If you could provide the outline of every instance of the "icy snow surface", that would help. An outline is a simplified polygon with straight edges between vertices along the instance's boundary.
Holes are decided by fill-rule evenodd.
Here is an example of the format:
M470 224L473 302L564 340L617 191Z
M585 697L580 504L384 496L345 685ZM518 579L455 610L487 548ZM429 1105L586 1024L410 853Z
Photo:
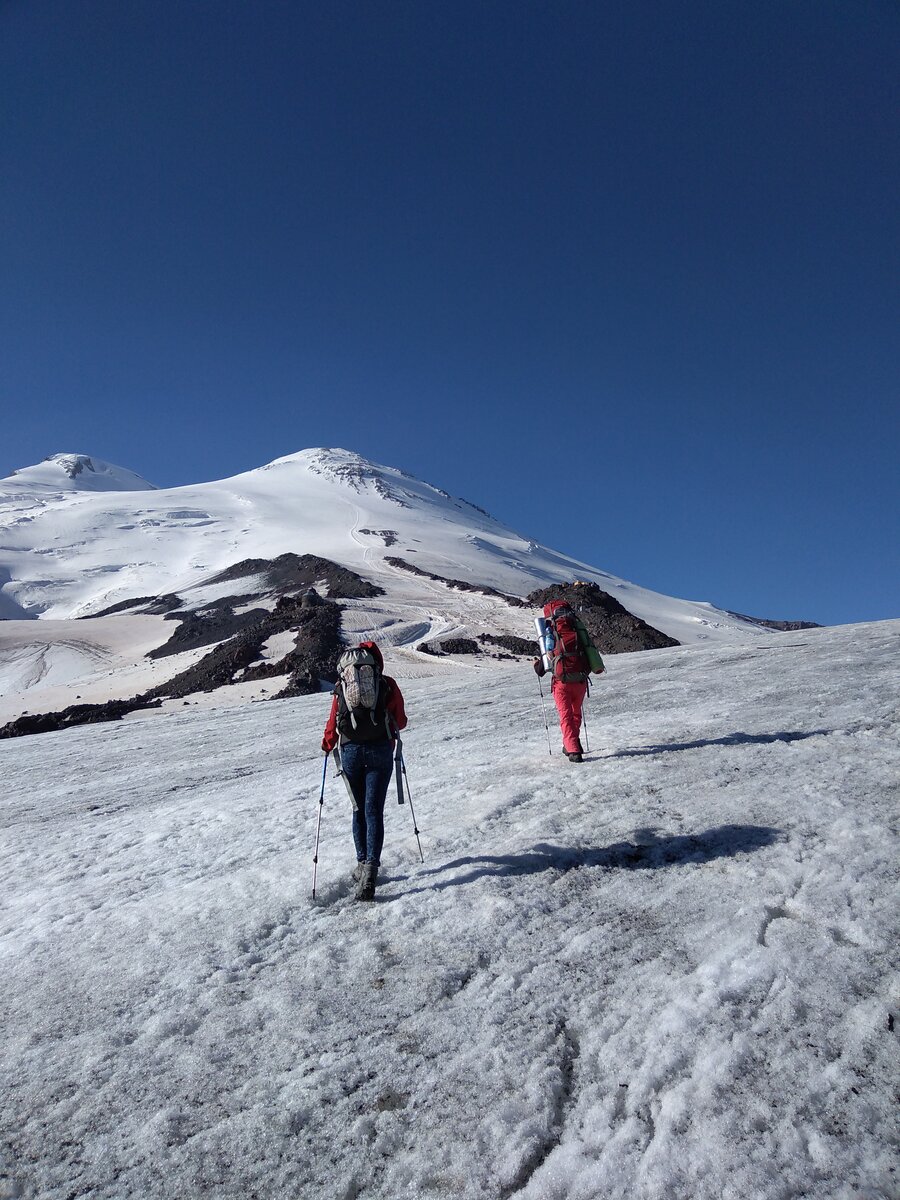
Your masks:
M389 802L383 882L371 906L351 899L349 809L339 781L327 778L315 903L310 894L327 696L139 719L0 743L3 905L0 928L3 959L0 1195L48 1198L376 1198L762 1200L896 1197L897 974L898 622L794 633L753 645L693 647L616 657L589 702L590 753L581 767L549 753L535 677L526 666L407 680L407 762L426 863L418 862L410 810Z
M146 690L197 661L210 647L188 650L164 660L147 660L146 653L167 641L174 627L158 615L119 615L87 620L0 621L0 726L24 712L56 711L75 703L102 703L111 698L127 698Z

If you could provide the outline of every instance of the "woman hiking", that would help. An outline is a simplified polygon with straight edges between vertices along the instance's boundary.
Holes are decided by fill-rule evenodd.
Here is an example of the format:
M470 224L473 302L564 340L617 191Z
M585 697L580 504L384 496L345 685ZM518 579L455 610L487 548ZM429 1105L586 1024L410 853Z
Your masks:
M403 698L396 681L384 674L382 653L373 641L365 641L341 656L338 663L338 681L335 686L331 709L322 740L322 750L328 755L339 745L341 766L356 803L352 818L352 832L356 851L357 865L353 875L358 884L357 899L373 900L384 837L384 810L387 791L393 768L394 736L407 725Z
M584 702L589 689L589 673L602 674L606 668L583 623L565 600L549 601L543 608L543 617L536 620L542 654L533 660L533 667L539 678L550 672L552 676L551 692L559 715L564 755L573 763L583 763L583 748L580 738Z

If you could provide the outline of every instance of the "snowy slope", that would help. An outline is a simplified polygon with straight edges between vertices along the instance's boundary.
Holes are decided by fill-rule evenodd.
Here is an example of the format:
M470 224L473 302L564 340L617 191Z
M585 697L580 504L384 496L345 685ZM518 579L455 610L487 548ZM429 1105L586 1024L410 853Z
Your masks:
M77 490L52 496L36 490L30 498L19 482L29 471L0 482L0 594L6 607L0 616L63 618L91 614L126 597L181 591L245 558L270 558L287 551L317 554L346 565L384 586L397 584L399 572L384 561L393 554L431 572L523 595L537 587L575 577L595 581L638 616L683 643L765 637L758 626L708 605L675 599L652 592L560 554L510 530L480 510L394 468L380 466L342 449L305 450L227 480L166 490L91 493ZM405 578L403 592L427 601L435 589Z
M452 1197L456 1200L887 1200L898 1195L895 1109L898 1039L897 923L900 621L791 634L743 645L695 647L616 657L589 705L591 755L581 768L548 754L534 678L526 668L413 680L404 686L411 723L405 746L426 861L419 864L409 810L389 805L384 884L370 907L349 900L349 810L339 782L327 779L316 904L309 899L327 696L208 713L193 711L0 743L3 988L0 992L0 1194L40 1199L153 1200L178 1196L329 1200Z
M26 712L56 712L75 703L101 704L112 698L122 699L142 693L194 663L208 648L182 652L163 661L146 659L147 653L169 640L173 627L159 616L121 615L84 621L0 621L0 726Z

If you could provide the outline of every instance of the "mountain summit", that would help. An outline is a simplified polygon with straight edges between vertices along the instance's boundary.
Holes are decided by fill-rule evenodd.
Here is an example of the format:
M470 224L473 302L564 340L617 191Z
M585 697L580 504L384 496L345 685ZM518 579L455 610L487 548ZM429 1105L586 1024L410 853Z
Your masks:
M435 580L521 597L564 580L596 583L629 611L683 644L705 640L731 641L760 636L760 627L703 603L679 600L652 592L546 547L510 529L476 506L396 468L377 464L343 448L306 449L225 480L158 490L133 473L82 455L57 455L0 483L0 591L2 615L48 619L90 616L133 598L192 592L194 601L205 583L243 560L273 560L284 554L315 555L349 569L386 592L441 611L447 607L447 589ZM456 622L466 624L465 603L457 590L452 606Z
M57 453L47 457L41 463L13 471L9 478L0 480L0 496L7 492L26 491L132 491L155 490L155 486L133 472L87 455L71 453Z

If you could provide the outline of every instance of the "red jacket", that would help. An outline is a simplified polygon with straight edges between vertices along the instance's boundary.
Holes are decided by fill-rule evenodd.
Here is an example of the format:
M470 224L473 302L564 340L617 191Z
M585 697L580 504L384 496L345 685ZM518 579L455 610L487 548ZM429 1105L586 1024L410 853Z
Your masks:
M393 726L398 731L407 727L407 721L402 694L395 680L382 674L382 683L386 691L386 710ZM339 704L337 692L334 693L328 720L324 732L321 747L325 753L330 753L338 744L337 718ZM383 658L379 649L374 642L366 641L359 644L361 648L369 650L383 671Z

